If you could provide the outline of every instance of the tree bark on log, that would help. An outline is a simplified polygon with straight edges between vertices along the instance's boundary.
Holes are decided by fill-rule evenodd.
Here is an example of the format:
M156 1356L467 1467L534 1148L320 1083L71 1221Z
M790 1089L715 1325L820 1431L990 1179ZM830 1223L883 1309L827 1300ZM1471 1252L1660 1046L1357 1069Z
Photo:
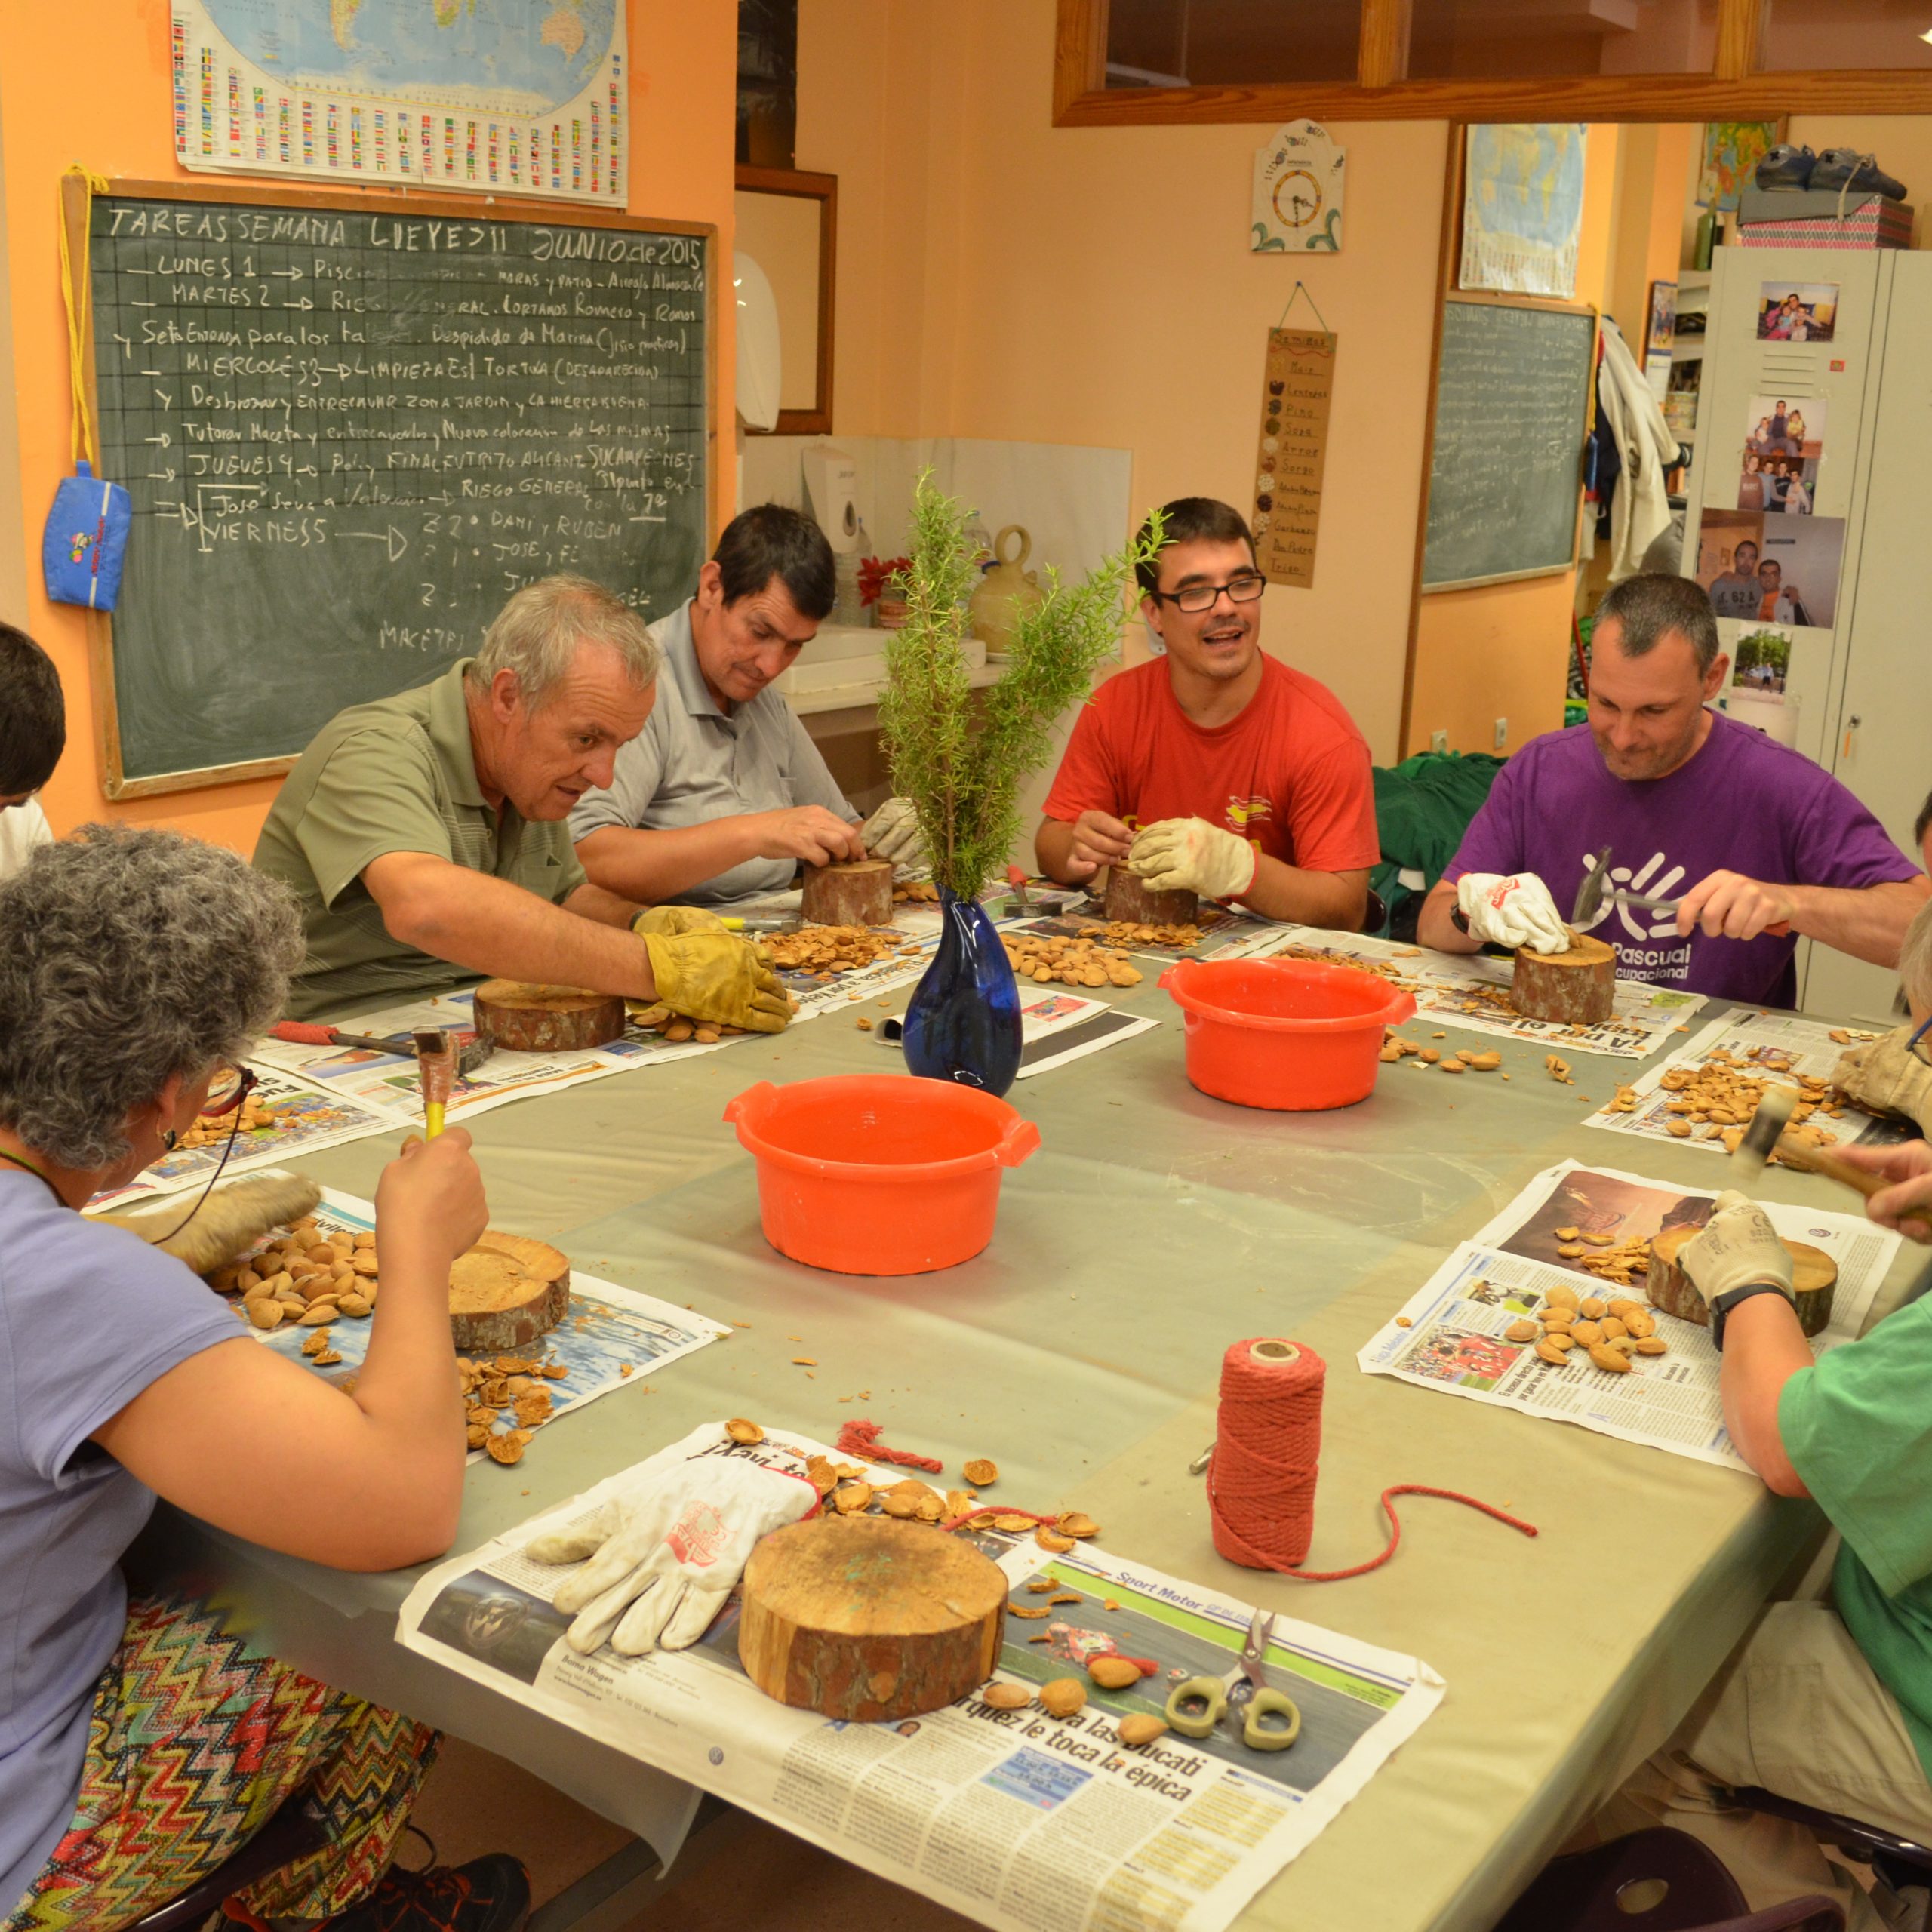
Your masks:
M891 922L893 864L888 860L869 859L823 866L805 866L801 915L805 923L832 926L882 925Z
M1158 925L1189 924L1196 921L1200 906L1197 894L1188 891L1152 891L1139 876L1119 864L1109 869L1104 900L1106 918L1109 921Z
M1512 1004L1524 1017L1575 1026L1595 1024L1612 1017L1617 955L1612 946L1590 936L1573 934L1570 950L1555 955L1540 955L1524 948L1516 952L1511 998Z
M1709 1326L1709 1309L1703 1295L1682 1269L1677 1257L1681 1250L1701 1229L1675 1227L1664 1230L1651 1239L1651 1262L1647 1279L1647 1297L1654 1307L1699 1325ZM1838 1272L1830 1256L1809 1244L1785 1241L1794 1259L1794 1290L1801 1329L1807 1337L1815 1337L1829 1321Z
M451 1326L456 1348L466 1355L489 1355L521 1351L556 1326L568 1310L570 1297L570 1267L568 1257L546 1243L489 1229L476 1246L458 1258L451 1270L449 1294Z
M738 1651L750 1680L777 1701L834 1718L868 1722L898 1720L943 1707L980 1686L993 1673L1000 1657L1008 1588L1002 1572L969 1541L921 1523L879 1518L832 1515L793 1524L761 1540L743 1572Z
M491 1035L500 1048L542 1053L585 1050L608 1044L622 1037L626 1023L623 998L568 987L491 978L477 987L473 1001L478 1032Z

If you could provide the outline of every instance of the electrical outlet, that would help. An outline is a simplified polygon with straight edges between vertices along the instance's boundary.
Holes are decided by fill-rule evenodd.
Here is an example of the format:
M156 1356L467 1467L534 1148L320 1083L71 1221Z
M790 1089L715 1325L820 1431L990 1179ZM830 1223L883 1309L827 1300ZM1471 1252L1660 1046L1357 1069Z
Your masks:
M1430 734L1429 748L1432 753L1446 753L1449 749L1447 730L1437 730Z
M1494 734L1494 749L1500 752L1505 749L1508 737L1508 721L1506 718L1500 717L1495 720Z

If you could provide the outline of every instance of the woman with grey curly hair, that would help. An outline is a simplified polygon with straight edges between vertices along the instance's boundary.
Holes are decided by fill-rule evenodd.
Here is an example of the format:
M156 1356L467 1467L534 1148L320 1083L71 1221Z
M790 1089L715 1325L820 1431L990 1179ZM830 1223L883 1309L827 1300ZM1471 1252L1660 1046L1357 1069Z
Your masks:
M410 1147L385 1171L377 1198L383 1289L353 1393L343 1392L238 1331L230 1306L171 1254L77 1211L140 1174L201 1115L217 1081L239 1093L238 1057L279 1013L303 945L291 897L232 853L165 831L94 825L36 852L0 889L0 1900L6 1932L115 1932L205 1880L285 1803L299 1802L315 1826L315 1850L241 1894L254 1925L265 1916L397 1932L511 1932L528 1904L528 1879L517 1860L496 1854L459 1869L383 1875L436 1740L426 1727L305 1679L229 1629L214 1607L178 1598L130 1600L118 1564L159 1498L266 1546L346 1569L384 1569L440 1555L455 1534L466 1444L447 1309L449 1268L486 1224L481 1179L460 1130ZM298 1512L261 1470L328 1468Z

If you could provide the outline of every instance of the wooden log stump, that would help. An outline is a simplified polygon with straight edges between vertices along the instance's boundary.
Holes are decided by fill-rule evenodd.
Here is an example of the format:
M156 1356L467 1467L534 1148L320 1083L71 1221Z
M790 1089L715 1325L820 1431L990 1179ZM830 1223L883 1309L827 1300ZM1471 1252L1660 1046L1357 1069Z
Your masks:
M1197 921L1199 903L1197 894L1187 891L1154 891L1137 875L1119 864L1109 869L1104 899L1106 920L1157 925L1189 924Z
M827 925L884 925L891 919L893 864L888 860L867 860L823 866L805 866L801 914L804 923Z
M1521 948L1515 954L1511 1002L1524 1017L1578 1026L1595 1024L1612 1017L1617 955L1612 946L1593 937L1573 934L1568 952L1545 955Z
M568 1310L570 1297L570 1269L568 1257L552 1246L525 1238L489 1229L477 1245L457 1260L451 1271L449 1296L451 1326L456 1348L466 1355L488 1355L521 1351L556 1326Z
M740 1658L752 1682L777 1701L834 1718L865 1722L896 1720L941 1708L977 1687L993 1673L1001 1653L1008 1586L1001 1570L969 1542L918 1522L838 1515L793 1524L765 1537L755 1549L743 1574Z
M491 1035L500 1048L540 1053L586 1050L608 1044L623 1035L626 1011L623 998L568 987L491 978L478 986L473 998L478 1032Z
M1647 1297L1653 1306L1699 1325L1709 1326L1709 1305L1678 1262L1678 1253L1701 1229L1678 1227L1665 1229L1651 1240L1651 1261L1647 1279ZM1786 1241L1783 1243L1793 1256L1795 1305L1802 1331L1807 1337L1815 1337L1829 1321L1838 1275L1836 1264L1826 1253L1807 1243Z

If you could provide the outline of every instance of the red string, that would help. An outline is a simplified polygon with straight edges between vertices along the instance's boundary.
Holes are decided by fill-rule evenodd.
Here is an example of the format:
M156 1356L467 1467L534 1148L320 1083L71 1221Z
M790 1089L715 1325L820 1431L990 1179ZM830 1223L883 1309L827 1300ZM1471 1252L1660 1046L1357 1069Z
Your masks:
M1332 1572L1310 1572L1300 1568L1312 1539L1325 1365L1313 1349L1297 1344L1287 1355L1281 1344L1257 1338L1235 1343L1223 1358L1216 1443L1207 1475L1211 1528L1217 1551L1232 1561L1314 1581L1340 1580L1368 1573L1389 1561L1400 1546L1401 1526L1389 1499L1407 1493L1436 1497L1473 1507L1530 1537L1539 1534L1534 1527L1490 1504L1452 1491L1421 1484L1397 1484L1384 1491L1380 1500L1392 1527L1389 1543L1379 1555L1361 1564Z
M863 1419L848 1420L841 1429L835 1445L841 1454L897 1466L918 1468L935 1475L943 1471L944 1466L940 1460L909 1451L888 1447L877 1441L883 1426Z

